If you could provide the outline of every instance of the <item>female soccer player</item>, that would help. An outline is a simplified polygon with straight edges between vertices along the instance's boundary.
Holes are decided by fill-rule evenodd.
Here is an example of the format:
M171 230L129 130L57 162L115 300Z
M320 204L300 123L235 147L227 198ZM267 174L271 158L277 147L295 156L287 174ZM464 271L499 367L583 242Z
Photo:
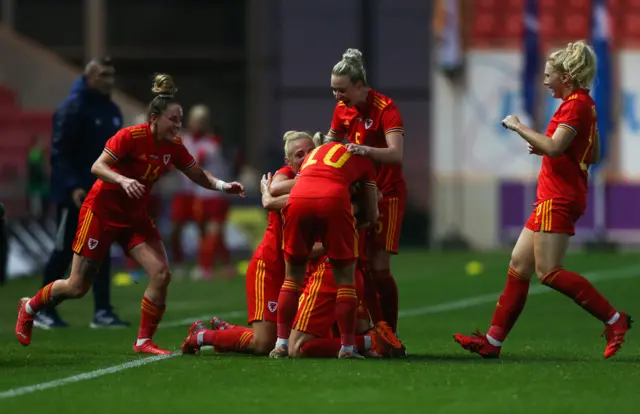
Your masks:
M538 181L537 198L534 209L513 250L509 267L506 285L498 301L489 330L486 335L477 333L472 336L457 334L453 337L463 348L487 358L498 358L502 343L514 325L526 302L531 276L534 271L542 283L574 300L578 305L605 324L605 333L607 344L604 354L605 358L610 358L620 349L632 321L628 314L617 312L589 281L582 276L563 268L564 257L569 243L569 237L574 234L574 224L586 209L588 167L599 160L599 142L595 105L587 89L593 80L596 68L596 57L591 47L579 41L551 54L547 60L544 73L544 83L551 91L553 97L563 100L552 118L545 134L541 134L523 125L515 115L507 116L502 122L504 127L516 132L532 147L533 152L542 155L543 159Z
M349 143L348 148L350 152L368 157L378 165L377 184L383 196L379 206L380 216L375 231L375 235L369 256L371 271L377 286L382 314L378 317L376 307L370 307L374 321L383 319L396 331L398 315L398 290L393 276L390 271L390 254L398 254L398 245L407 195L406 184L402 173L403 145L404 130L401 115L394 102L389 98L368 87L362 54L358 49L347 49L341 61L333 67L331 79L331 87L338 102L335 108L328 137L334 140L341 141L346 138Z
M262 188L265 207L269 210L268 225L262 241L254 253L248 267L246 275L246 286L249 328L231 325L216 317L211 322L212 330L203 330L203 326L198 321L193 324L187 337L182 346L183 353L195 353L200 346L211 345L218 349L239 352L251 352L255 354L268 354L273 348L276 341L277 306L279 293L285 277L285 268L282 250L282 219L279 211L284 202L304 159L315 148L311 137L308 133L297 131L288 131L283 138L286 165L276 172L270 186L281 196L273 198L267 188ZM267 181L263 179L263 187Z
M92 283L100 262L108 252L112 242L117 241L138 262L148 275L150 281L142 300L142 314L138 336L133 348L137 353L168 354L172 352L160 348L151 340L165 311L166 296L171 274L162 240L148 214L147 205L152 187L162 174L166 173L172 164L200 186L213 190L244 196L244 186L238 182L225 183L201 168L185 148L177 134L182 124L182 108L173 96L177 90L170 75L160 74L155 77L152 92L157 95L151 102L148 109L148 123L122 129L108 141L103 153L92 167L92 171L98 178L82 205L77 233L73 245L74 255L71 272L68 279L56 281L44 287L34 297L20 299L15 335L23 346L30 345L34 315L46 306L55 306L67 299L76 299L85 295Z

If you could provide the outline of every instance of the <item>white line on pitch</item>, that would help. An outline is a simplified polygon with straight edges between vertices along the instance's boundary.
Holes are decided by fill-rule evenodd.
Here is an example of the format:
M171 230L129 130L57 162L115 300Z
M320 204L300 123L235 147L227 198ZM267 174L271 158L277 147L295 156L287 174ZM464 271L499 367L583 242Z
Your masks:
M20 387L0 392L0 400L21 396L35 392L58 387L115 373L149 364L158 361L169 359L181 354L177 352L172 354L148 357L101 369L65 378L28 386ZM431 306L405 310L399 312L399 317L408 317L464 309L483 304L494 302L501 292L497 292ZM640 265L616 270L587 273L585 275L590 281L602 281L632 278L640 276ZM175 327L189 324L197 319L206 319L212 315L208 315L197 318L190 318L166 323L160 326L167 327ZM546 293L552 291L545 286L540 285L531 287L529 294L534 295ZM243 311L234 311L219 315L224 318L242 317L247 313Z

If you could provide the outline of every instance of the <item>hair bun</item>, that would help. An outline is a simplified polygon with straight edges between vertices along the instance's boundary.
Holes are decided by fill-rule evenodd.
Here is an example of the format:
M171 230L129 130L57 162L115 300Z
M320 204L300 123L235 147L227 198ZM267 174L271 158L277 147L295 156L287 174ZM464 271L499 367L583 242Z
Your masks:
M157 95L164 95L173 97L178 90L175 85L173 80L171 76L167 74L156 74L154 79L153 84L151 91Z
M357 49L353 48L349 48L343 53L342 57L344 61L346 61L356 63L361 65L363 61L363 55L361 51Z

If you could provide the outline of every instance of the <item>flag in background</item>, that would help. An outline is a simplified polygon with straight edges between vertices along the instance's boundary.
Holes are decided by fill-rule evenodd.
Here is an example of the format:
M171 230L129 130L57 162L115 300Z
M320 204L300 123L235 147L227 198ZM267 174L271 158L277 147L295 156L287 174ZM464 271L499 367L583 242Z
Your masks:
M540 42L538 18L538 0L526 0L525 14L524 19L525 24L524 27L523 45L524 51L524 69L522 73L522 89L524 108L536 127L538 123L538 86L539 75L542 70L540 60Z
M601 164L607 155L608 144L608 140L612 125L611 113L612 97L612 78L610 56L610 32L609 15L607 7L607 0L594 0L592 12L592 40L593 46L597 59L597 70L595 82L591 94L595 101L598 121L598 127L600 139L600 144Z

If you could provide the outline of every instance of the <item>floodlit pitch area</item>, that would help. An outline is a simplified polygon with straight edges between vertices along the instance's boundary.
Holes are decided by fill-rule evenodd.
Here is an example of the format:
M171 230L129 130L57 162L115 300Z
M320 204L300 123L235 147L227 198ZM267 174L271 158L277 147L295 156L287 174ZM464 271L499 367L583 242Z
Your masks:
M505 345L501 361L486 361L461 349L451 338L455 332L469 333L477 327L485 331L505 279L509 253L430 253L415 251L402 253L394 262L401 298L400 334L411 356L402 360L341 361L337 360L272 360L244 355L216 354L207 349L199 356L148 357L134 354L130 348L136 336L143 285L112 288L117 310L137 327L124 330L94 330L88 328L92 313L92 298L62 304L60 312L74 327L52 331L35 330L31 347L20 347L13 334L18 298L36 290L39 277L13 281L0 289L0 412L89 412L93 414L123 412L181 413L202 412L237 413L260 413L296 410L307 413L459 413L600 412L633 413L640 402L640 336L632 328L620 353L613 360L603 360L605 341L599 337L603 326L566 298L534 281L526 310ZM235 323L245 323L244 279L230 281L198 282L177 281L171 285L167 313L155 339L160 346L178 350L191 320L220 314ZM565 267L587 275L617 307L640 319L640 254L570 254ZM472 272L467 272L471 260L482 264Z

